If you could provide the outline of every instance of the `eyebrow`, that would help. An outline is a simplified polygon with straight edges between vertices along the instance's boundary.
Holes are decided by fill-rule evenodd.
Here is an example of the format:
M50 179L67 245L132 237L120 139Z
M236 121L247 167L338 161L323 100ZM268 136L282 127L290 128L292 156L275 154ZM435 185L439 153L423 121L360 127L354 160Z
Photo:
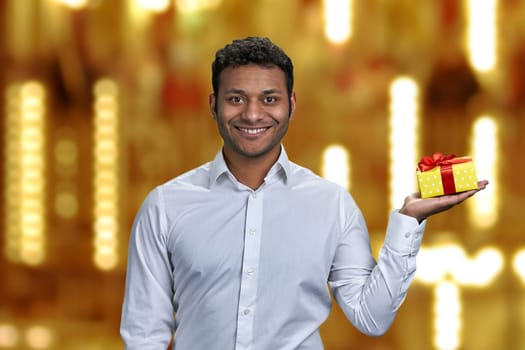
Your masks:
M232 88L225 91L225 94L245 94L245 90L234 88ZM263 95L278 94L282 94L281 90L279 89L266 89L268 90L263 90L262 93Z

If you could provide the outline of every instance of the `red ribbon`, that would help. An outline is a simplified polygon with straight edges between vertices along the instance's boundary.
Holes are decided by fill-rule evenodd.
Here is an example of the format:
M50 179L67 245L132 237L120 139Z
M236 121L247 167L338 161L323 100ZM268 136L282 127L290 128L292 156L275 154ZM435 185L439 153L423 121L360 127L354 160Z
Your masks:
M444 155L441 153L435 153L431 156L424 156L418 164L418 169L421 171L427 171L432 169L438 166L450 165L454 164L463 163L471 161L471 157L456 157L454 154Z
M442 181L444 193L445 194L455 193L456 192L454 179L452 169L452 165L471 161L471 158L467 157L456 157L454 154L444 155L440 153L434 153L432 157L428 156L424 156L418 164L418 169L423 172L430 170L440 165L440 170Z

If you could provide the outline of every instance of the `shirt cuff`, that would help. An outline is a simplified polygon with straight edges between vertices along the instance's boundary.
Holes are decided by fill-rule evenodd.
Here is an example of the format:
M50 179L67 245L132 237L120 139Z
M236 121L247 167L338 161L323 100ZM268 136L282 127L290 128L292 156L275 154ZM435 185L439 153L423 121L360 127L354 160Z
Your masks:
M390 249L403 255L415 256L418 252L421 244L426 224L426 219L420 223L413 217L402 214L397 210L393 210L390 214L385 240L385 245Z

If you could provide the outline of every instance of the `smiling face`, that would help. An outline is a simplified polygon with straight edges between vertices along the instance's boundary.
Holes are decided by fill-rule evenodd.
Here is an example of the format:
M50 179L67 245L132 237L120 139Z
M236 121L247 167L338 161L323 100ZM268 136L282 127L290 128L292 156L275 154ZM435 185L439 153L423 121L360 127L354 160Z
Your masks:
M224 142L223 153L228 160L240 160L271 159L276 160L279 154L281 141L287 131L289 122L295 111L295 95L288 96L284 71L276 67L267 67L252 64L226 68L221 73L217 96L210 94L210 108L217 123L219 132Z

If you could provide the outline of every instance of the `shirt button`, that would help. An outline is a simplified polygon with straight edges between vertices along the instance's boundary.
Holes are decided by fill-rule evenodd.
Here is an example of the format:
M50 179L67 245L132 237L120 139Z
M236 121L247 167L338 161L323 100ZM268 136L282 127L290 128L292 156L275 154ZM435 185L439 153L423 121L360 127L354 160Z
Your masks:
M252 274L253 276L254 270L253 268L249 268L247 271L247 275L251 276Z
M248 309L244 309L243 312L244 315L248 315L250 312L250 310Z
M254 235L256 234L256 229L252 228L249 230L249 234L253 236Z
M405 238L409 238L411 235L411 233L409 232L407 232L404 234Z

